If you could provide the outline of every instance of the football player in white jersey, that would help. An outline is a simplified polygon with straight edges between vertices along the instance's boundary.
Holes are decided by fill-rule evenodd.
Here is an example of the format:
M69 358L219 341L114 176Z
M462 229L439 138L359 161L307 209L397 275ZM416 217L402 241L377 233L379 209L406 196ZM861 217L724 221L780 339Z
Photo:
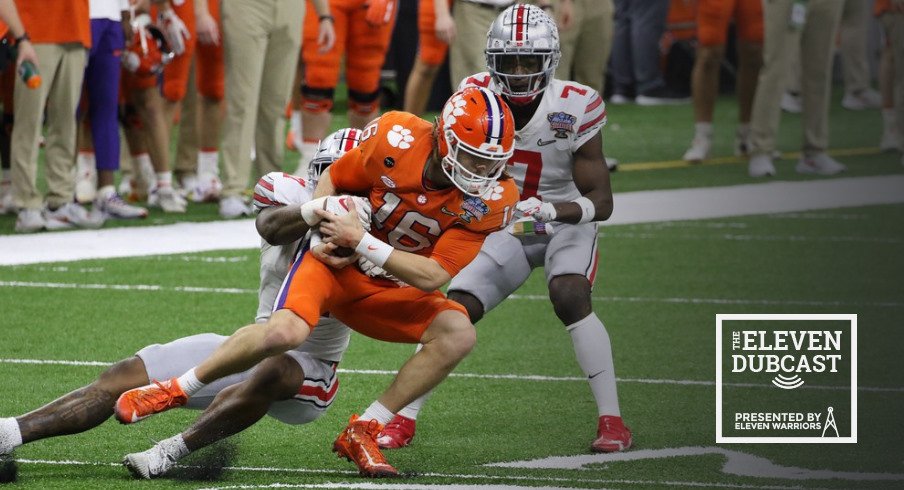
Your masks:
M486 87L502 95L513 111L516 128L515 151L507 169L522 193L518 209L528 220L516 223L513 229L489 235L477 258L452 279L447 295L466 307L474 323L522 285L535 267L544 267L553 309L571 336L578 362L587 377L598 407L597 437L590 446L593 452L625 451L632 443L631 431L622 422L617 396L611 346L607 330L592 309L591 292L598 266L597 223L608 219L614 209L609 174L602 151L601 128L606 124L606 110L600 94L586 85L552 78L560 56L556 24L537 6L516 4L503 11L489 28L486 52L488 71L474 75L461 82ZM423 397L404 409L385 427L378 441L383 448L401 447L410 443Z
M124 463L137 477L150 478L162 475L189 453L247 428L267 414L287 424L304 424L317 419L333 402L339 386L336 367L349 343L350 329L334 319L324 316L303 345L282 355L267 359L251 370L220 379L192 397L185 407L206 410L186 431L158 443L147 451L126 456ZM210 355L227 337L210 333L181 338L166 344L150 345L107 369L91 384L70 393L36 410L15 418L0 418L0 456L9 454L19 445L49 437L83 432L99 425L112 415L114 403L121 393L159 379L165 380L182 373ZM258 322L265 322L269 317L281 286L298 251L308 243L304 240L309 228L300 217L300 205L311 199L317 178L326 167L359 143L360 130L343 128L323 140L309 167L308 180L278 172L268 173L255 186L254 204L258 213L256 225L262 238Z

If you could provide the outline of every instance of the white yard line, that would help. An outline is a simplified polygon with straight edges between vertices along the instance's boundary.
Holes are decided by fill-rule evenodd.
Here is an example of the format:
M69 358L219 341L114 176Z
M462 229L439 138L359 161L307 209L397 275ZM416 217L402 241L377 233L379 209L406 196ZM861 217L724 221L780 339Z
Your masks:
M719 187L619 193L615 195L615 212L605 225L616 225L807 211L845 207L903 203L904 199L904 175L838 178L795 182L775 182ZM259 239L252 219L136 227L0 236L0 265L7 265L182 253L235 249L253 249L259 246Z
M662 298L649 297L593 296L592 300L603 302L648 303L683 304L738 305L786 306L849 307L889 307L893 308L904 307L903 302L865 302L785 299L781 300L753 299L666 297ZM21 288L71 289L155 292L180 292L226 294L258 294L257 289L241 288L220 288L185 286L169 286L138 284L120 284L41 282L19 281L0 281L0 288ZM511 294L509 300L548 301L548 296L532 294Z
M509 481L610 484L649 486L653 485L658 486L708 488L759 489L766 490L787 490L804 488L799 486L758 485L680 481L593 479L514 475L510 476L498 475L456 474L427 472L417 474L414 478L419 477L473 480ZM439 490L494 490L511 489L536 490L540 488L571 490L573 487L532 486L528 487L495 484L491 485L433 484L378 483L364 479L358 482L347 482L315 484L281 483L250 485L234 485L215 487L208 487L204 490L222 489L291 488L359 488L377 490L414 490L418 489ZM224 468L231 471L244 472L263 472L338 475L357 475L357 471L326 469L259 467L238 466ZM121 463L66 460L27 459L17 459L17 463L71 466L121 466Z
M556 376L525 374L490 374L453 372L448 377L496 380L560 382L586 381L586 377L572 376ZM112 362L102 361L61 360L6 358L0 358L0 364L43 365L82 366L104 367L111 366ZM627 383L714 387L716 382L707 380L687 380L636 378L617 378L618 383ZM337 372L345 374L391 376L398 372L393 370L351 369L339 368ZM872 387L860 386L858 391L867 392L892 393L904 393L904 387ZM749 388L772 388L772 383L722 383L726 387ZM800 389L824 390L833 391L848 391L850 386L804 385Z

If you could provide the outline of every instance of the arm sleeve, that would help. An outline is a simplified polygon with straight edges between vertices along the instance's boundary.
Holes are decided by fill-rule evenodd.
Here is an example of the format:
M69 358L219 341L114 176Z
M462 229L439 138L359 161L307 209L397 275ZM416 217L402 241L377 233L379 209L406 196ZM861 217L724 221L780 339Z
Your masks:
M444 232L439 239L430 258L437 262L453 277L476 257L487 235L458 227L454 227Z
M587 103L580 118L571 151L575 151L579 148L597 133L607 122L607 115L606 106L601 97L597 92L592 90L586 99Z

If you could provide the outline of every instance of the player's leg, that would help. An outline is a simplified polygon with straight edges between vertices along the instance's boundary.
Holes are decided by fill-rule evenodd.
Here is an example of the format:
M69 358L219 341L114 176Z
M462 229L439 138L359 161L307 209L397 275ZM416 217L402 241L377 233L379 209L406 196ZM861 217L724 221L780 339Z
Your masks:
M477 257L457 275L453 278L448 290L448 298L464 306L472 323L477 323L487 311L491 310L518 288L529 276L532 268L527 251L519 239L506 232L500 232L489 235ZM429 392L403 407L387 425L378 438L378 442L381 448L390 449L407 446L414 437L418 414L430 395ZM492 282L486 279L493 278Z
M353 54L346 57L346 79L348 87L349 101L348 119L350 128L363 128L379 115L381 90L380 85L381 71L391 39L393 28L395 24L395 15L389 23L379 26L374 26L365 21L366 9L357 9L350 14L349 31L346 52Z
M197 196L206 201L218 200L222 189L219 168L219 149L221 129L225 111L225 71L222 45L198 45L199 56L196 65L196 76L198 92L198 115L200 122L198 130L197 175L198 181Z
M712 122L715 104L718 93L720 64L723 57L727 30L731 14L731 3L717 0L701 0L697 6L698 44L692 75L692 89L695 123L695 135L690 147L684 154L683 160L698 163L708 158L712 144L713 130Z
M172 185L172 173L169 166L169 125L166 119L163 100L155 84L148 83L132 87L130 93L146 134L147 149L155 174L155 183L148 196L148 205L159 207L165 212L182 213L186 211L187 202L175 190Z
M612 452L627 449L632 443L630 430L624 426L619 408L611 344L607 330L592 308L591 293L598 265L597 228L595 224L581 225L563 225L552 238L546 252L546 272L550 299L557 317L562 321L571 337L578 363L587 377L598 408L598 423L597 436L590 448L596 452Z
M738 4L736 26L738 26L738 51L739 66L737 78L737 93L739 108L739 124L736 132L735 155L747 155L750 145L750 123L755 93L758 79L763 60L763 15L762 2L758 0L738 0Z
M336 36L335 44L328 52L321 52L317 42L317 33L320 25L316 15L306 16L303 32L302 57L305 66L304 81L301 89L302 101L301 109L302 129L302 145L300 149L301 156L298 167L295 172L296 175L307 175L307 164L316 152L319 141L328 134L332 118L331 111L333 106L334 90L339 79L340 61L346 50L348 33L349 9L337 5L331 8Z
M227 339L210 355L180 376L172 378L164 382L145 386L126 392L117 400L115 408L117 419L123 423L133 423L160 412L184 405L209 385L229 375L247 370L266 358L283 353L301 344L305 340L322 313L331 307L330 299L340 296L336 279L331 269L317 260L308 252L294 264L279 295L279 300L275 306L276 310L266 323L249 325L239 329ZM321 286L313 289L309 284L317 284Z
M95 381L88 385L73 391L33 411L14 418L0 418L0 455L7 454L20 445L50 437L80 433L98 426L113 414L113 404L118 396L124 391L148 383L149 379L142 361L137 357L131 357L115 364L101 373Z
M126 455L124 463L137 478L155 478L166 473L182 458L193 452L246 429L254 424L266 415L274 402L292 398L304 383L306 374L299 362L285 354L267 359L245 375L241 381L223 388L194 423L184 431L172 437L162 440L146 451Z
M422 114L426 109L436 76L440 69L448 51L448 45L436 37L434 27L436 17L433 0L423 0L418 3L418 20L419 42L417 56L406 84L404 98L404 111L416 114Z

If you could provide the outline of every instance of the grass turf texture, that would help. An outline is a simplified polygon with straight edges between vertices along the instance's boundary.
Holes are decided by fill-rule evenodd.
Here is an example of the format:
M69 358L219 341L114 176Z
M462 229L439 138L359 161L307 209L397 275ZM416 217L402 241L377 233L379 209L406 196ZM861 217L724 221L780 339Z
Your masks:
M896 285L904 268L899 237L904 236L903 206L879 206L818 212L609 227L600 236L602 259L594 306L610 330L620 379L713 380L715 313L855 312L860 315L860 385L874 387L904 387L900 370L890 369L903 304ZM586 453L595 428L595 405L584 380L542 381L453 377L443 384L424 410L413 447L388 453L391 461L403 472L423 474L403 481L414 485L460 483L625 488L667 488L687 481L716 485L798 485L848 489L854 482L839 480L799 481L724 475L721 455L606 463L579 470L521 470L482 467L487 463ZM3 287L4 326L0 333L0 358L115 361L145 345L203 331L227 332L249 320L255 308L256 252L239 251L0 268L3 281L161 285L164 291L124 291ZM342 373L340 395L323 419L307 426L289 427L267 419L238 437L235 465L272 468L268 471L227 470L219 485L313 484L327 482L363 482L351 472L353 466L335 458L328 448L349 414L363 409L391 381L388 375ZM478 347L455 371L459 373L538 375L580 378L568 336L551 311L541 273L535 273L521 290L480 322ZM18 449L20 486L27 488L88 488L130 485L128 473L116 464L125 453L146 449L150 443L176 433L196 416L195 412L175 411L126 428L110 421L89 433L37 442ZM734 445L725 447L769 458L777 464L839 471L900 472L902 392L860 392L859 445ZM618 386L622 409L635 434L637 449L714 445L714 385L673 385L624 381ZM10 416L35 407L90 381L102 367L0 364L0 413ZM378 343L355 334L343 370L396 369L411 352L411 347ZM189 293L172 290L179 286L247 289L237 293ZM770 388L730 388L736 397L756 399ZM91 466L29 463L35 460L92 462ZM856 482L860 488L888 488L889 482ZM140 484L146 488L175 484L170 481ZM668 298L696 298L698 302L677 302ZM825 394L814 389L805 395L818 398ZM736 304L714 304L713 300L733 300Z
M720 219L605 227L600 236L601 260L593 306L607 326L613 343L622 411L634 431L636 450L715 445L715 387L711 384L661 384L637 380L714 381L714 329L716 313L858 313L860 386L892 388L904 387L904 377L893 363L900 355L900 319L904 305L900 285L904 267L902 205ZM454 377L444 382L423 411L413 447L386 453L402 472L423 475L388 483L533 485L596 488L671 488L689 486L884 488L899 486L902 481L796 480L736 476L722 473L723 456L713 455L595 464L583 470L507 469L481 466L488 463L585 454L595 432L596 406L575 362L570 339L552 312L539 271L518 292L479 322L477 349L457 368L456 373L539 375L563 378L556 381ZM162 286L158 291L0 286L0 359L49 359L112 362L146 345L200 332L229 333L251 319L256 308L257 252L249 250L7 267L0 267L0 282ZM270 484L373 483L357 478L352 465L337 459L328 449L350 414L362 411L392 379L389 375L342 372L340 396L324 417L313 424L293 428L268 419L235 438L235 465L269 469L265 471L228 470L216 484L178 481L134 482L119 462L124 454L144 449L184 428L198 413L178 410L126 428L110 420L92 432L28 444L15 453L20 462L17 488L185 487ZM679 159L692 137L691 107L650 108L611 106L604 136L607 154L621 160L623 169L612 176L615 192L751 183L742 161L711 165L644 165ZM725 445L721 447L765 457L780 465L826 470L902 473L903 392L859 391L859 443L855 445ZM0 416L18 415L93 380L103 367L0 363ZM879 112L852 112L839 109L837 93L832 108L832 144L839 149L875 147L881 129ZM378 343L355 334L342 370L396 370L412 352L411 346ZM901 174L900 154L860 153L838 158L849 166L848 175ZM716 156L730 155L736 114L733 100L721 98L716 112ZM157 210L142 222L109 222L109 227L217 219L216 204L191 205L186 215L165 215ZM799 147L799 118L784 114L779 147L790 152ZM771 388L725 388L738 398L756 400ZM809 179L793 173L793 160L778 161L780 180ZM182 286L237 289L233 292L180 292ZM0 234L12 232L14 216L0 217ZM284 168L294 170L297 154L288 152ZM818 400L825 392L812 390L799 392ZM75 461L89 464L52 464L34 461Z

